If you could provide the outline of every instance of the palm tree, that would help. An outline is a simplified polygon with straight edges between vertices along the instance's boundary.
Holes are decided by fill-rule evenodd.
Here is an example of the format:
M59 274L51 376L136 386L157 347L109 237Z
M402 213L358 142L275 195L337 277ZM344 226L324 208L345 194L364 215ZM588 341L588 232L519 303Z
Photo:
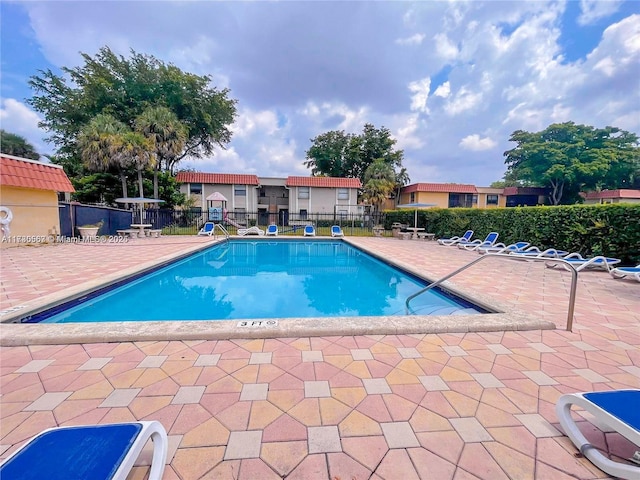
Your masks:
M396 186L396 175L393 167L382 159L377 159L369 165L364 174L365 183L363 189L364 193L363 196L365 200L371 203L374 207L374 215L376 219L382 204L394 190Z
M90 171L107 171L111 168L117 169L122 185L123 196L127 198L127 184L125 170L127 165L120 153L123 135L129 130L127 126L109 114L99 114L92 119L81 131L78 137L78 144L83 162Z
M158 173L162 168L163 161L167 170L174 161L183 151L185 147L188 135L187 128L180 122L175 114L168 108L161 106L147 108L135 121L135 129L152 142L152 150L154 151L156 158L153 183L154 193L154 198L158 199Z
M396 182L396 201L398 204L400 197L401 193L401 189L405 186L410 182L410 178L406 168L402 167L400 171L396 175L395 184Z
M155 153L153 151L153 142L140 133L132 131L128 131L119 137L118 148L118 157L129 165L135 166L138 175L139 191L139 196L144 198L143 183L143 171L149 168L155 167L156 161Z

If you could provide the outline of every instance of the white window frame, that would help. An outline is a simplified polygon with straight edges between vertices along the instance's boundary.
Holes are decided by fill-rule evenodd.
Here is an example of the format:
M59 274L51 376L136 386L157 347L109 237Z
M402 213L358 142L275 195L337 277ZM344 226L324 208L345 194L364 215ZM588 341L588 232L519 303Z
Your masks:
M309 199L310 197L310 187L306 186L301 186L299 187L298 188L298 199Z

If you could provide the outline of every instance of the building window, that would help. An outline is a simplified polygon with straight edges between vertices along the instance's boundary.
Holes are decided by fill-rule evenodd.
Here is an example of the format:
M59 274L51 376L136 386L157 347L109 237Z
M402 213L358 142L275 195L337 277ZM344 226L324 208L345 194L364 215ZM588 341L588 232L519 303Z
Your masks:
M472 197L472 203L473 205L477 205L478 201L478 195L476 194L475 193Z
M498 195L487 195L487 205L498 205Z
M234 195L237 196L246 196L246 185L235 185L234 188Z
M337 194L338 201L339 200L348 200L349 198L349 190L346 188L339 188Z
M459 207L466 208L471 208L473 204L473 199L474 195L470 194L461 194L449 193L449 208L455 208Z
M305 187L298 187L298 198L301 199L309 199L309 187L307 186Z
M302 220L306 220L308 217L308 211L305 209L301 209L299 213L301 221Z
M410 193L410 203L414 203L415 201L415 192L411 192L413 193Z
M202 194L202 184L189 184L189 190L190 194L198 195Z

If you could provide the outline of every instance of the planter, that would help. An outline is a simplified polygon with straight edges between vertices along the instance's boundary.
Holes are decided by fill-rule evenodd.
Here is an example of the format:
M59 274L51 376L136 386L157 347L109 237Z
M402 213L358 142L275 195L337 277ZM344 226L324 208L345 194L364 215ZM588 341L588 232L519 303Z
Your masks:
M97 234L99 229L99 227L77 227L82 239L93 239L97 238Z

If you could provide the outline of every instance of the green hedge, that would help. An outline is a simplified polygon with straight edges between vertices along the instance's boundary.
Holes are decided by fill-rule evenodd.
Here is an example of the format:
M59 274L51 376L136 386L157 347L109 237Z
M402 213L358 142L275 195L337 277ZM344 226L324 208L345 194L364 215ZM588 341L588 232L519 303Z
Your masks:
M624 265L640 265L640 204L611 204L604 205L547 206L488 209L431 209L418 211L418 226L436 234L436 238L460 235L469 229L474 230L474 238L484 238L491 230L500 233L498 241L507 244L524 241L541 248L555 248L572 252L578 252L585 256L604 255L621 259ZM412 226L414 222L414 210L395 210L385 212L385 228L390 229L393 222L405 223Z

